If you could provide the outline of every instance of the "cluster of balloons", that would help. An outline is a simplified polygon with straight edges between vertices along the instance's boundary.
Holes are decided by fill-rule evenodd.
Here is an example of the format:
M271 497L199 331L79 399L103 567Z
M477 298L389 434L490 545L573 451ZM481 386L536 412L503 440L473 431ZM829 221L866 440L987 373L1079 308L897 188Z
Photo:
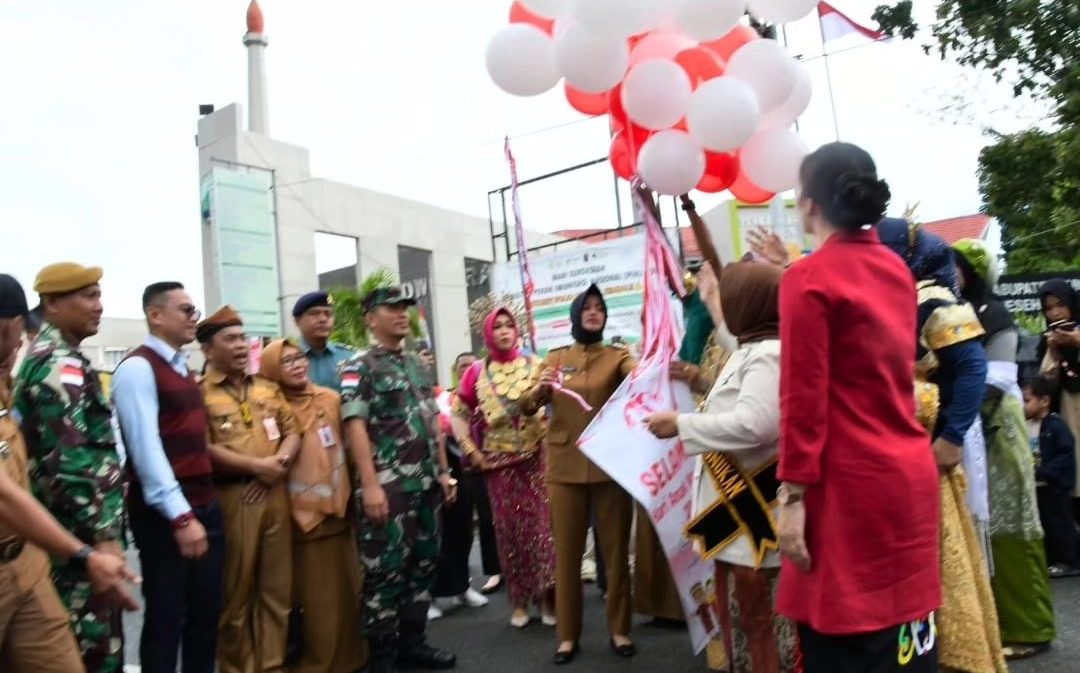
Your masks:
M517 96L534 96L548 91L564 80L565 96L572 107L586 115L609 115L613 134L609 159L616 173L627 180L637 173L653 190L674 196L691 191L718 192L728 189L743 202L761 203L796 185L798 166L808 149L791 127L809 104L812 88L808 73L777 41L762 38L742 20L747 12L768 23L790 22L812 11L818 0L516 0L510 9L510 23L494 35L487 48L486 65L493 82L503 90Z

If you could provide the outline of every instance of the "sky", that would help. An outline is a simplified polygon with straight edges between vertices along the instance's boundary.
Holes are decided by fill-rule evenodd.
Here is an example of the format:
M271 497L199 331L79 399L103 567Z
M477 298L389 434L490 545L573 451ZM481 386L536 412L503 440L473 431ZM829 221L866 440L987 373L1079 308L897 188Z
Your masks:
M6 0L0 7L0 83L6 100L0 111L2 268L30 287L39 268L62 259L103 266L106 316L137 317L142 287L158 279L181 280L201 302L202 277L197 156L194 138L199 104L246 103L246 57L242 43L247 0L194 0L159 2L136 0ZM559 88L535 98L513 98L489 82L482 60L487 41L507 20L508 0L356 2L341 0L261 0L269 43L267 58L270 135L310 149L313 174L486 217L489 191L509 182L501 141L509 134L523 179L606 156L609 147L606 120L585 118L568 107ZM982 125L1008 132L1026 126L1035 113L992 80L922 53L921 42L859 45L859 39L831 46L827 75L816 17L787 25L789 52L804 57L815 87L811 105L800 121L800 132L811 148L835 139L832 99L840 138L868 148L892 188L894 214L916 201L923 221L968 214L981 208L975 174L979 149L989 142ZM537 231L615 226L617 218L612 173L603 164L521 190L526 227ZM866 25L878 0L833 0L836 7ZM939 113L940 107L958 98L966 104L963 113ZM699 209L709 208L728 196L698 197ZM923 0L915 4L926 20L935 3Z

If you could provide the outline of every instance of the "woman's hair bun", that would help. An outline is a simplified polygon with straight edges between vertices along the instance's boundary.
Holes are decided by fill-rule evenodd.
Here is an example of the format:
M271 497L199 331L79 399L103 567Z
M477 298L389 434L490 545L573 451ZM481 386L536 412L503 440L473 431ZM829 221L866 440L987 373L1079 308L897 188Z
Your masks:
M879 178L873 160L865 150L852 144L839 142L826 144L805 158L800 169L800 177L803 196L809 198L819 205L828 219L834 226L846 230L855 230L866 225L876 225L883 217L891 196L887 183Z
M835 224L846 229L855 228L868 224L875 224L883 217L891 197L891 193L887 183L877 177L876 173L850 171L839 175L834 184Z

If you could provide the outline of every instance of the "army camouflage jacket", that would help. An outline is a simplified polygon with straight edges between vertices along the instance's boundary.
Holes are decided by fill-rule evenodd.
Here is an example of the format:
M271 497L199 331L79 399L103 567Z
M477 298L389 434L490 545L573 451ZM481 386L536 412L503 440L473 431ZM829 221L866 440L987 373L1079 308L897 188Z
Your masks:
M111 411L97 373L82 353L65 342L57 328L47 324L30 349L19 370L16 380L14 405L28 449L30 474L33 493L65 528L87 544L121 540L123 524L123 479L111 419Z
M422 363L414 353L391 350L381 346L376 346L353 356L341 366L342 420L359 419L366 421L375 469L381 486L390 491L412 493L424 491L432 487L436 477L435 456L437 436L436 422L438 411L432 387Z

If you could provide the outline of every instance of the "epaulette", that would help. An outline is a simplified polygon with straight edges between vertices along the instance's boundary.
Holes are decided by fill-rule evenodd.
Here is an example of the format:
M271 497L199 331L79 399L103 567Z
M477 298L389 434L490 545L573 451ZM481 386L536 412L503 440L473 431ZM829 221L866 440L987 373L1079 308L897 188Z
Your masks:
M555 348L549 349L548 354L560 351L568 350L571 346L561 346Z
M623 342L619 342L617 343L612 343L608 344L608 347L623 351L626 351L630 349L630 344Z

